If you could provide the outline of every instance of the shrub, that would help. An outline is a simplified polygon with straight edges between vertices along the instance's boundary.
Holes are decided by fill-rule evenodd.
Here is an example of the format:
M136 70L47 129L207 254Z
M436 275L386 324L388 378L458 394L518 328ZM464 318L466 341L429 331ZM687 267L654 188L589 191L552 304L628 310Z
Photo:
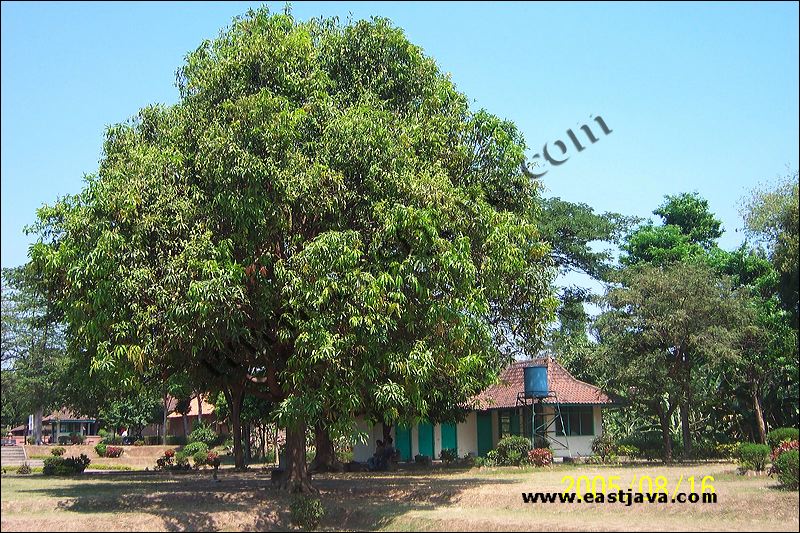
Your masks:
M779 458L781 454L788 451L800 449L800 442L795 440L793 441L785 441L781 442L777 448L773 449L771 457L771 460L773 463Z
M175 456L175 450L173 449L167 449L166 451L165 449L164 455L165 457L172 458Z
M58 444L61 445L66 445L71 444L71 440L70 436L66 435L62 435L58 437Z
M162 457L157 460L155 470L185 470L189 469L188 458L182 453L177 453L172 449L167 449Z
M539 467L550 466L553 461L553 455L551 450L546 448L536 448L528 451L528 461L535 466Z
M70 441L71 444L75 444L79 445L84 443L85 439L85 436L81 434L77 433L71 433L69 437Z
M36 443L36 441L34 437L30 436L31 437L27 437L26 442L27 440L27 444L31 445L35 445Z
M43 474L47 476L54 475L71 475L83 472L90 463L90 459L82 453L78 458L73 457L65 458L58 456L49 457L44 460Z
M105 452L105 457L110 458L117 458L121 456L124 451L122 447L118 446L107 446Z
M207 453L209 449L208 445L203 442L195 441L197 442L192 442L183 447L182 451L184 455L189 456L193 456L197 453L201 451Z
M773 470L777 473L780 484L785 488L792 490L797 490L799 485L800 468L798 463L800 459L798 450L795 449L786 451L780 454L773 466Z
M212 446L217 439L217 434L210 425L201 422L196 424L188 438L188 443L199 442L205 443L207 447Z
M528 452L531 448L530 442L527 438L519 436L508 436L499 441L495 449L497 452L497 464L503 466L518 466L523 458L527 457Z
M139 446L143 446L145 445L145 441L140 439L141 440L138 440L134 441L133 445L138 447Z
M498 451L495 449L491 449L486 455L484 459L484 466L491 467L497 466L500 464L499 455Z
M107 446L108 446L105 442L101 442L97 444L94 448L96 452L99 457L105 457L105 455L107 451Z
M617 445L612 436L608 433L603 433L595 438L592 442L591 447L592 452L599 457L602 462L606 462L609 457L617 454Z
M730 443L728 444L717 444L715 448L715 453L716 457L726 459L731 459L737 457L737 451L740 444L738 443Z
M458 458L457 449L442 449L440 453L440 458L445 464L449 464L455 462Z
M324 516L325 512L324 508L319 498L297 495L290 504L290 511L292 523L304 529L314 529L317 527Z
M147 445L157 445L161 443L161 439L159 435L154 435L152 436L145 436L144 439L144 444Z
M641 454L640 450L636 447L631 445L622 444L617 447L617 453L622 456L625 456L630 458L639 457Z
M32 469L31 468L26 461L17 469L17 474L22 475L28 475L32 473Z
M191 456L194 464L195 468L198 468L207 464L208 452L204 450L199 450Z
M58 446L51 449L51 454L54 456L63 456L66 451L66 449L62 447Z
M764 470L768 459L770 455L770 449L767 445L748 443L741 443L738 450L738 454L739 464L742 469L749 470L754 470L759 472Z
M800 431L796 428L777 428L767 433L767 444L769 445L771 450L773 450L779 446L782 441L797 441L800 437Z
M111 444L120 445L122 442L122 438L121 436L116 434L106 433L106 435L103 439L102 442L107 444Z

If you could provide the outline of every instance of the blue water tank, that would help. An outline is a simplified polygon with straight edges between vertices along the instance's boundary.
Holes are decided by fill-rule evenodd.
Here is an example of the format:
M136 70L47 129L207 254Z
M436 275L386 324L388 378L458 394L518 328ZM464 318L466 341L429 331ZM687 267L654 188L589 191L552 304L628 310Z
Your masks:
M526 398L540 398L547 397L549 393L548 376L547 366L530 366L524 368L524 393Z

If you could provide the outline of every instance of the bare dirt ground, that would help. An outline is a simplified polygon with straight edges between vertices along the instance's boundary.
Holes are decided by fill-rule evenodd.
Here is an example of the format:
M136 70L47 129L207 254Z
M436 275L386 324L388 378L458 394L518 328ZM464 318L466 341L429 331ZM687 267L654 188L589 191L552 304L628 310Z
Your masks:
M363 473L319 475L314 479L327 513L319 528L333 530L460 530L467 531L536 530L544 531L665 530L775 530L798 531L798 494L777 489L775 480L765 476L749 477L735 475L735 466L727 462L666 466L561 466L548 470L525 469L413 470L379 474ZM292 530L288 510L290 496L272 486L267 472L259 469L243 473L222 470L216 483L208 470L186 474L138 473L86 474L75 478L54 479L35 474L27 477L6 475L2 477L2 531L43 530L77 531L140 530L182 531L187 530ZM563 476L620 476L621 487L626 490L634 476L665 476L672 491L680 476L695 476L698 484L703 477L711 474L718 498L717 504L601 504L523 503L521 493L531 491L565 491Z

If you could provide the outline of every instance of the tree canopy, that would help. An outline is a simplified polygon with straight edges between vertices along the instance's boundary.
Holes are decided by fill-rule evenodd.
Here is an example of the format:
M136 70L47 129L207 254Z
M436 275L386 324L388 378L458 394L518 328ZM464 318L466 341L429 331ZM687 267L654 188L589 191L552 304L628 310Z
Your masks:
M88 177L83 192L40 209L32 257L64 314L70 356L87 362L95 372L133 379L147 367L173 371L190 370L210 377L224 391L233 411L246 390L276 403L278 420L289 429L288 445L306 423L351 424L356 415L395 420L427 416L437 401L460 405L491 382L517 349L535 350L555 307L550 287L554 271L536 225L537 186L520 171L525 145L517 127L482 110L472 111L446 75L396 28L383 18L340 25L334 20L295 21L290 14L271 15L264 9L251 12L189 54L178 73L179 103L143 108L131 122L109 127L98 172ZM304 488L304 449L289 458L293 487Z

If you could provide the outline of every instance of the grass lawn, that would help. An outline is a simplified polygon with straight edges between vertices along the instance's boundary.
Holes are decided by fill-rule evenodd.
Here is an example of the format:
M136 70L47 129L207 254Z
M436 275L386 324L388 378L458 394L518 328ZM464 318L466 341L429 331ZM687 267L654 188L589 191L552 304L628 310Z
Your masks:
M798 530L798 493L777 490L774 478L738 476L730 462L667 466L616 466L562 465L549 470L520 469L403 471L379 474L361 473L320 475L313 479L327 511L321 529L440 530L725 530ZM2 476L2 531L37 530L85 531L126 530L245 530L290 529L288 510L289 496L271 486L268 472L258 469L244 473L221 471L219 483L213 480L209 471L181 474L115 472L58 479L39 476ZM531 491L564 491L563 475L620 475L622 488L627 489L634 476L665 476L672 490L680 477L713 475L719 503L713 504L560 504L523 504L520 493Z

